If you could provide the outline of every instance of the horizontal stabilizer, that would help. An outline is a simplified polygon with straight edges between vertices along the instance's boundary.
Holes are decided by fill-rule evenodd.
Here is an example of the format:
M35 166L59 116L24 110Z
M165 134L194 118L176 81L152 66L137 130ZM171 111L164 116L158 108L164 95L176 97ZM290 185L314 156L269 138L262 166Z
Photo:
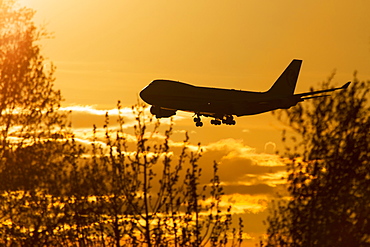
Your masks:
M318 94L323 93L330 92L334 91L348 88L348 86L349 86L351 82L348 82L341 87L331 89L316 91L304 93L294 95L297 96L303 97L305 96Z
M342 89L347 89L351 82L350 81L348 82L344 85L340 88Z

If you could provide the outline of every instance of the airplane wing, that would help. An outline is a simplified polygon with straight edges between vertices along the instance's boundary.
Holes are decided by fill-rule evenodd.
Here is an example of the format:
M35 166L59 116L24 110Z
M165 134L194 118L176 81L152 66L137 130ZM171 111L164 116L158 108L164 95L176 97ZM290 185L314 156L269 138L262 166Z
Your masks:
M322 93L330 92L342 89L345 89L349 87L347 86L349 86L351 82L348 82L341 87L331 89L316 91L304 93L298 94L293 95L296 96L302 97L307 96L314 95ZM301 98L304 99L309 99L319 97L325 97L329 95L324 95L322 96L311 97Z

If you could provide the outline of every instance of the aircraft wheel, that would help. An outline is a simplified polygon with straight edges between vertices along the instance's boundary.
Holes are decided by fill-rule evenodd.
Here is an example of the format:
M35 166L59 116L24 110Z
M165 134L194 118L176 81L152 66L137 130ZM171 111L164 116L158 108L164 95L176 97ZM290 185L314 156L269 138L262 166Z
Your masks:
M233 120L226 123L228 125L235 125L237 123L235 122L237 121Z
M214 119L210 121L212 125L221 125L221 121L216 119Z
M202 127L203 126L203 122L199 122L201 121L197 122L196 123L196 127Z
M236 123L236 121L232 119L229 119L224 122L222 122L228 125L235 125Z

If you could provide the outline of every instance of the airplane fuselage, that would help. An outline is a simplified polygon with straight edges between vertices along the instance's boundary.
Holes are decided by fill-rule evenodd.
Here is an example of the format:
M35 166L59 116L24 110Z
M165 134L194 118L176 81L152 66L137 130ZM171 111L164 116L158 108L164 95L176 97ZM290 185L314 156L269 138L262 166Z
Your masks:
M300 100L292 95L291 99L275 97L267 92L252 92L239 90L215 88L194 86L189 84L168 80L155 80L145 88L140 94L141 98L147 103L156 106L160 107L166 110L179 110L193 112L206 116L229 115L233 115L240 116L257 114L269 111L283 107L288 108L298 103Z

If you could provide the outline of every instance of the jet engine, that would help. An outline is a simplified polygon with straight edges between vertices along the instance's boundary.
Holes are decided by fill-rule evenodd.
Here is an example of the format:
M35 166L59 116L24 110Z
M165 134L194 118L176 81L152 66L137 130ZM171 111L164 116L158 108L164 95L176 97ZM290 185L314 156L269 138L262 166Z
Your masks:
M165 118L170 117L174 115L176 115L176 110L170 110L164 109L160 107L156 106L151 106L150 110L151 114L155 115L157 119L158 118L163 118L163 117Z

